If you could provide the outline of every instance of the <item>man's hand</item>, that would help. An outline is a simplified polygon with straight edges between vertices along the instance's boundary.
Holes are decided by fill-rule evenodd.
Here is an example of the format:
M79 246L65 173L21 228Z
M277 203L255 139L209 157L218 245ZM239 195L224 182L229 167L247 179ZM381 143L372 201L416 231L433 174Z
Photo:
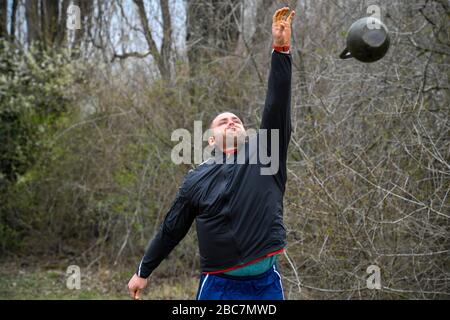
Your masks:
M295 11L291 11L289 15L290 8L284 7L275 12L273 16L272 32L273 40L273 45L279 47L283 47L290 46L291 34L291 26L293 18L295 15Z
M129 293L132 299L139 300L141 299L141 293L143 289L147 286L148 282L148 280L144 278L138 277L135 273L132 278L130 280L128 284Z

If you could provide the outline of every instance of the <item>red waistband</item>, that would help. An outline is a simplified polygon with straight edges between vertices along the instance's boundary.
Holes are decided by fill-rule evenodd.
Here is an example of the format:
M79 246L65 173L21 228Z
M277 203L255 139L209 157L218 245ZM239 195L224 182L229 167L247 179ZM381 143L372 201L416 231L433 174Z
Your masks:
M256 259L245 264L221 270L208 272L201 272L204 274L215 274L227 272L231 271L244 267L262 260L266 258L280 253L284 251L284 248L283 248L276 251L269 253L262 257Z

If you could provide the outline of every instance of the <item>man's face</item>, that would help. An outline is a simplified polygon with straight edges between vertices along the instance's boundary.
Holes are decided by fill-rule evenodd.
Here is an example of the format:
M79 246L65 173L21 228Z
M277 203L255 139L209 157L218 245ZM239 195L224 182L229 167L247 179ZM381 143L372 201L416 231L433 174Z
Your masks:
M215 118L211 124L212 136L207 140L210 145L216 144L221 150L226 150L237 146L245 141L246 133L245 129L241 120L233 113L226 112L220 114Z

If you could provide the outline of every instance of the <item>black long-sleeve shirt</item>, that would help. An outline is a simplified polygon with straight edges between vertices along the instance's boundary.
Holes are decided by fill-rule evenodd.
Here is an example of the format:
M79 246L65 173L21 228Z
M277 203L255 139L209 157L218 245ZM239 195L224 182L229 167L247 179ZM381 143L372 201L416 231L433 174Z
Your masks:
M290 55L273 51L267 93L260 129L277 129L279 134L269 133L267 147L262 147L255 143L261 141L261 133L248 140L243 151L246 164L240 164L239 156L241 151L233 155L233 162L220 164L213 159L204 163L188 173L179 189L175 199L156 235L151 242L137 269L137 276L147 278L151 273L184 237L195 219L199 246L202 272L210 272L242 265L280 249L286 245L286 232L283 223L283 198L287 176L286 164L288 147L291 133L291 79L292 67ZM274 161L266 165L258 160L256 164L248 160L262 148L272 156L277 156L278 164L269 169ZM261 174L263 168L272 170L272 174ZM271 143L274 138L278 138L274 142L279 148L274 150ZM215 157L223 157L223 154Z

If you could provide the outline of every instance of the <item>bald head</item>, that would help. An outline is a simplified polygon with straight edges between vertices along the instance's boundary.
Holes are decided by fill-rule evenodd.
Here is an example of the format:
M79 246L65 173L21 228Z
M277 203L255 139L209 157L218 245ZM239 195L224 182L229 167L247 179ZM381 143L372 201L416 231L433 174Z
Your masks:
M210 129L212 129L216 126L217 126L222 122L230 118L231 119L238 120L243 126L243 124L239 117L233 113L226 111L228 112L223 112L219 114L211 121L210 125Z

